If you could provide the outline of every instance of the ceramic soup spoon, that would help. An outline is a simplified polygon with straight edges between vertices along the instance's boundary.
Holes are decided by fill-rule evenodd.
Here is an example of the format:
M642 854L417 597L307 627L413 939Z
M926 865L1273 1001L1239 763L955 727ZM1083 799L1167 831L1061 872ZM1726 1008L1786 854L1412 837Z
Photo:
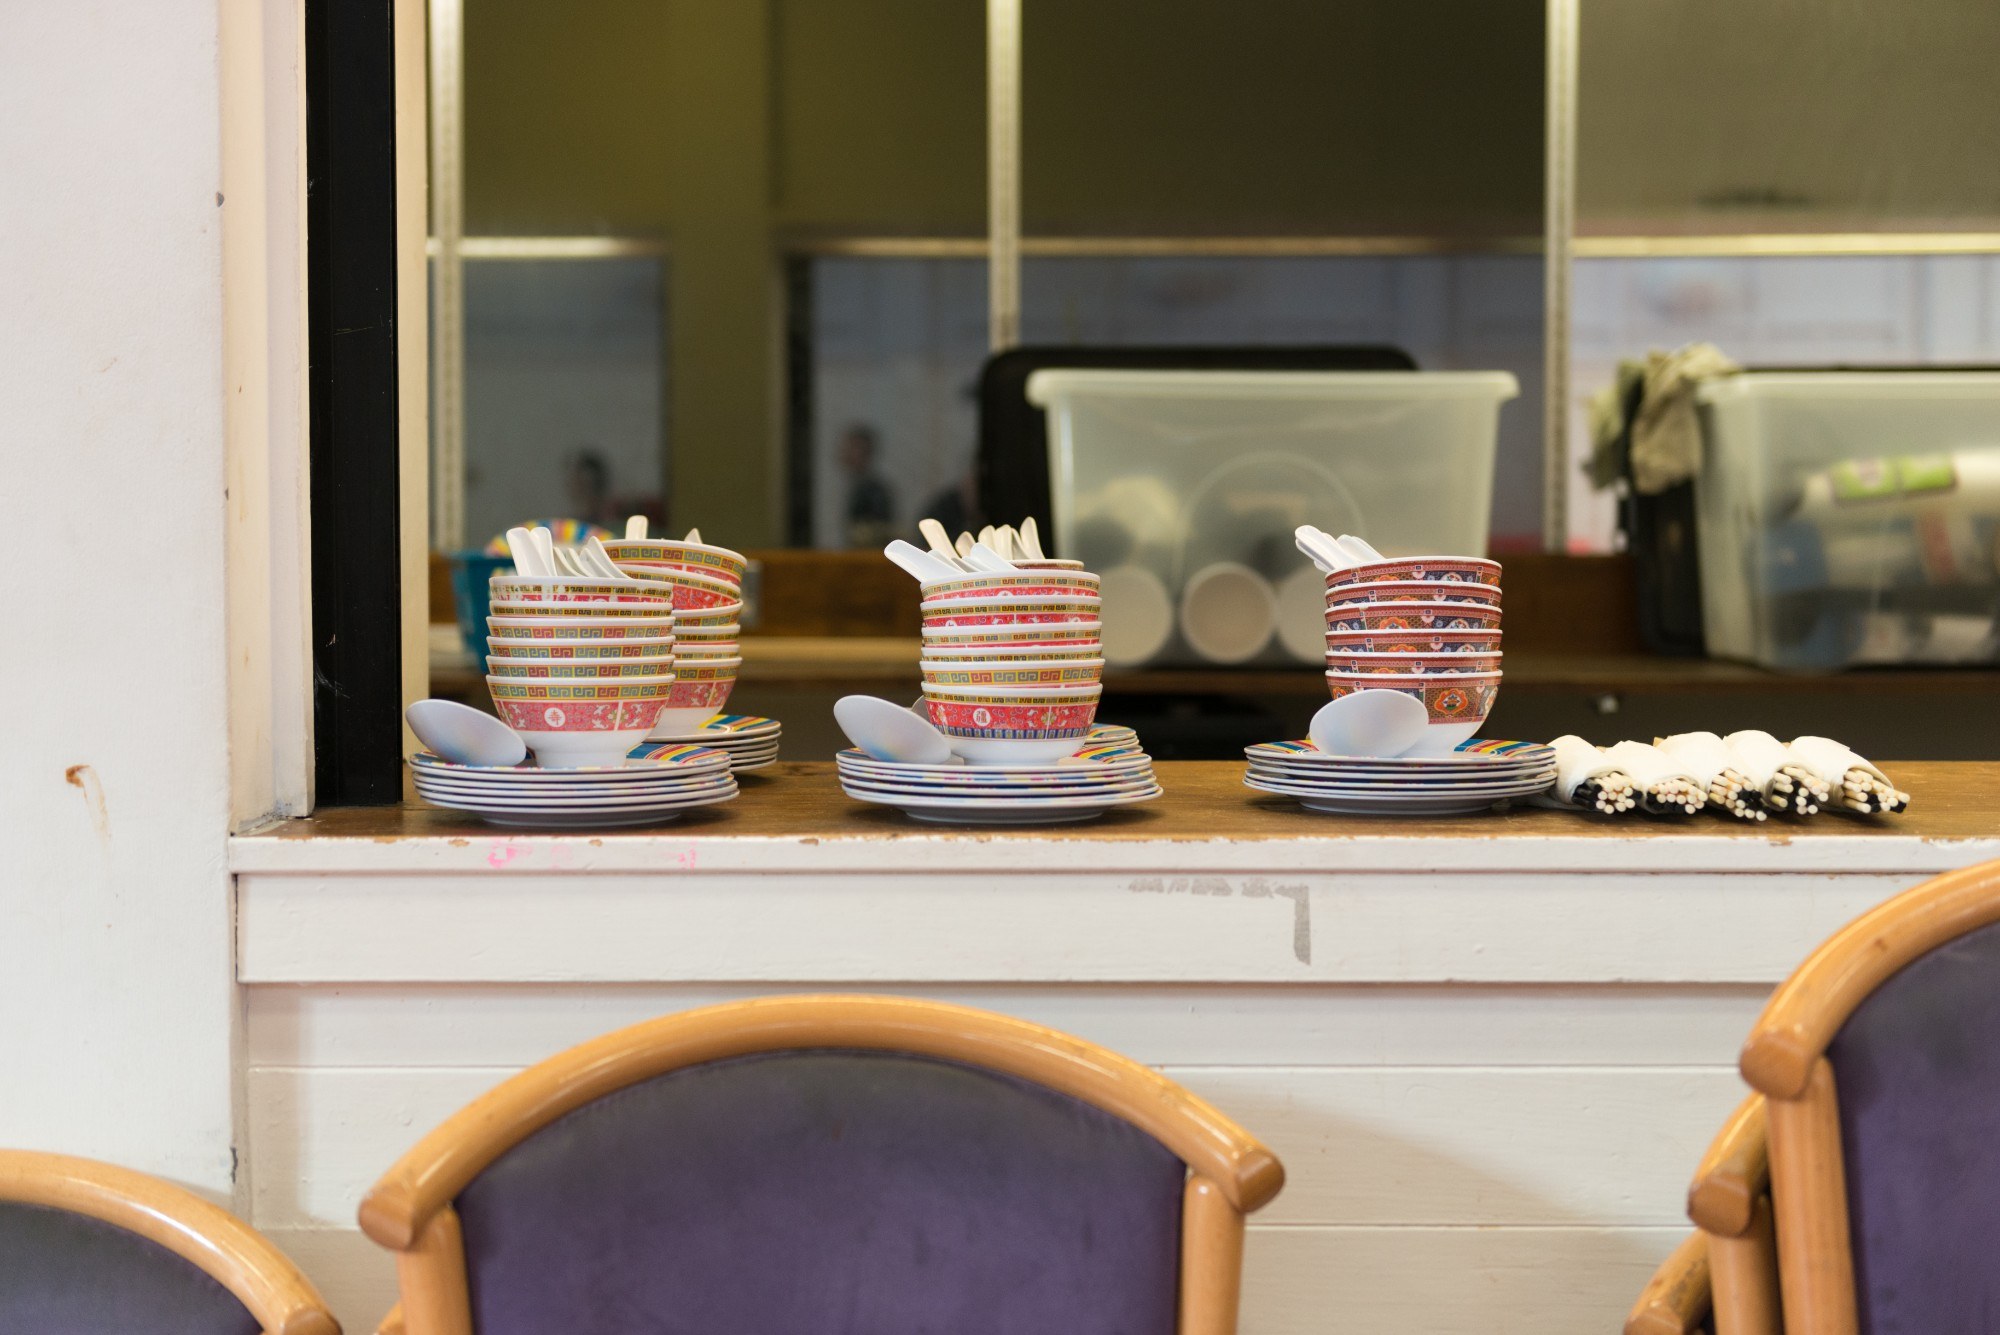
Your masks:
M519 764L528 755L524 740L501 720L461 703L436 698L413 702L406 710L407 721L420 742L439 757L454 764L487 767L505 767Z
M842 697L834 706L835 719L850 741L873 759L887 762L917 764L946 764L952 761L952 753L944 735L931 723L902 705L875 697L854 695Z
M1326 754L1353 757L1390 757L1402 755L1424 738L1429 719L1423 702L1413 696L1390 690L1367 689L1336 698L1320 708L1311 721L1309 735L1315 747Z

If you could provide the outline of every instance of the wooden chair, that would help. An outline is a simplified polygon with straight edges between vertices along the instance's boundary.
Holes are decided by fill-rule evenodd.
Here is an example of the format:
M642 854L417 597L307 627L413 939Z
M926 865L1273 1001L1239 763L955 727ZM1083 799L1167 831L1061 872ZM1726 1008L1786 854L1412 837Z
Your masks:
M1855 1335L1859 1332L1923 1331L1930 1335L1992 1330L2000 1319L2000 1069L2000 861L1938 876L1853 921L1818 949L1774 994L1742 1050L1741 1071L1768 1102L1769 1158L1785 1324L1796 1335Z
M1228 1335L1236 1325L1244 1215L1272 1199L1284 1181L1279 1160L1226 1116L1156 1072L1085 1041L1012 1018L956 1006L878 996L814 996L747 1001L660 1018L574 1047L506 1081L440 1125L387 1172L360 1206L361 1228L396 1254L402 1302L383 1327L413 1335L605 1335L636 1328L871 1332L1044 1330Z
M0 1150L0 1331L56 1335L339 1335L340 1329L308 1280L269 1241L233 1215L171 1184L137 1172L94 1161L46 1153Z
M1778 1335L1783 1330L1768 1172L1765 1098L1753 1093L1734 1111L1703 1156L1688 1194L1688 1212L1698 1228L1655 1272L1627 1317L1626 1335L1691 1335L1694 1331L1719 1335Z

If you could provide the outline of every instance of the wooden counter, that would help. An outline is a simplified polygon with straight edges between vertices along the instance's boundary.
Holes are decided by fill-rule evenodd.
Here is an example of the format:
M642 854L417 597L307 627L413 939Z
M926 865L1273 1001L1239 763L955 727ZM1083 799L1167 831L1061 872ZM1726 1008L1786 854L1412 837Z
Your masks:
M332 812L231 841L246 1029L249 1216L300 1261L351 1330L368 1330L394 1296L393 1267L353 1226L360 1192L421 1133L516 1069L605 1030L684 1007L773 992L837 989L921 994L1002 1011L1086 1035L1163 1070L1243 1121L1283 1157L1290 1181L1250 1228L1244 1289L1245 1335L1351 1328L1394 1335L1487 1329L1575 1335L1613 1330L1650 1269L1685 1233L1685 1184L1710 1135L1742 1095L1734 1054L1770 987L1845 920L1935 872L2000 856L2000 766L1940 763L1891 767L1915 801L1906 817L1748 826L1713 818L1611 822L1543 810L1410 821L1315 815L1242 787L1240 763L1162 763L1163 799L1086 824L1034 830L933 827L844 798L826 764L785 764L746 780L738 801L649 831L553 834L503 830L421 806Z
M624 830L559 834L507 829L415 800L402 806L334 809L313 818L288 821L238 843L237 866L260 864L266 840L314 842L332 856L338 843L442 839L566 840L595 848L657 836L695 840L758 839L1063 842L1130 841L1209 842L1268 841L1403 843L1450 840L1608 841L1649 845L1665 840L1677 847L1716 840L1784 848L1803 842L1918 844L2000 838L2000 766L1955 762L1890 763L1887 770L1914 797L1910 811L1894 817L1851 818L1828 814L1805 821L1741 822L1705 814L1689 819L1606 819L1532 806L1462 816L1407 818L1330 815L1308 812L1289 799L1260 793L1243 785L1244 764L1233 762L1161 762L1157 768L1164 795L1152 802L1108 812L1096 821L1040 827L952 826L917 821L898 811L853 800L842 793L831 762L785 762L742 776L743 795L736 801L692 812L654 830Z

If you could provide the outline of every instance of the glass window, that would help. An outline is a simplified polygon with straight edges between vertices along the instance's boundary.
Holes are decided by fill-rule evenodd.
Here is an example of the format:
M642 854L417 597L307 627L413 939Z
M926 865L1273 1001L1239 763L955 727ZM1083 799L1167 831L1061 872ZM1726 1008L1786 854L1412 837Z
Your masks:
M633 512L662 517L666 461L665 330L667 326L664 261L656 257L471 261L465 266L466 537L475 547L528 518L568 517L613 526Z

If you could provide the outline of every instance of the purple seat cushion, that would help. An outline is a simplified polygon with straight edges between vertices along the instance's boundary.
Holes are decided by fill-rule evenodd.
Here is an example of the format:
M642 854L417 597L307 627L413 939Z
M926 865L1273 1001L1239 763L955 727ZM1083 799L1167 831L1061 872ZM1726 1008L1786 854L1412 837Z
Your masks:
M589 1104L540 1130L493 1164L459 1195L477 1335L1000 1335L1173 1335L1177 1308L1179 1222L1184 1166L1175 1155L1128 1123L1060 1093L979 1068L895 1053L806 1050L733 1059L674 1071Z
M1899 971L1854 1011L1829 1050L1840 1108L1862 1335L1943 1335L2000 1330L2000 924L1993 924L1932 951Z
M262 1328L243 1305L215 1279L166 1248L104 1221L54 1208L0 1200L0 1332L40 1335L257 1335Z

